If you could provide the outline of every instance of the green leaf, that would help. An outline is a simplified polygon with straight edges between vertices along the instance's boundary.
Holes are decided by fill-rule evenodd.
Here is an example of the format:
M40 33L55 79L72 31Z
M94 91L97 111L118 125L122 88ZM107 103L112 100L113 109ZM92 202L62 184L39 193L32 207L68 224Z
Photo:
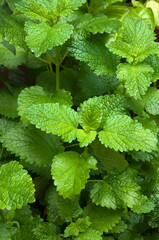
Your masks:
M59 231L59 230L57 226L52 223L46 222L41 222L37 225L38 226L32 229L34 230L32 230L34 234L35 235L37 240L62 240L62 237L61 239L60 234L58 237Z
M1 43L0 44L0 59L1 65L5 65L3 66L10 68L14 68L25 63L26 62L27 54L24 49L23 49L19 47L16 48L16 52L15 56L14 53L8 49Z
M154 203L152 202L150 208L146 208L146 206L141 205L149 202L149 199L145 196L141 194L140 190L141 190L140 186L137 185L134 180L135 175L131 169L129 169L121 173L106 176L103 181L101 181L95 184L94 185L91 191L91 198L93 202L97 205L101 205L103 207L111 208L115 210L115 209L120 208L124 208L128 207L132 209L132 211L139 213L143 213L150 212L154 207Z
M66 16L73 12L75 10L76 10L86 2L86 0L53 0L52 3L53 8L52 9L55 15L58 16Z
M89 239L94 240L100 240L104 239L102 238L100 233L97 231L93 229L90 229L84 233L79 234L79 236L75 237L75 240L91 240Z
M27 109L26 113L25 113L27 118L31 123L36 125L36 127L41 129L42 131L46 131L47 133L51 133L60 136L67 142L71 142L76 139L77 135L78 119L77 113L72 109L71 108L64 105L59 105L58 103L54 104L53 103L50 103L46 104L41 104L33 106L32 107Z
M108 48L113 52L124 58L126 58L128 62L132 62L135 60L136 64L138 62L142 62L146 57L159 51L159 48L158 43L154 42L155 38L155 35L153 31L149 22L144 19L138 19L131 17L126 17L123 22L122 37L120 40L116 40L115 42L111 42L107 44Z
M63 199L62 197L58 197L58 211L61 218L63 220L66 222L72 222L73 217L74 218L78 218L77 217L82 214L83 211L79 204L79 196L74 196L70 199Z
M109 18L104 15L98 16L93 16L92 14L88 13L87 14L81 15L81 19L79 19L79 23L77 23L76 27L79 29L85 30L94 34L101 33L101 34L105 32L108 33L112 33L118 32L121 26L121 24L119 20L115 19L107 19Z
M8 229L6 224L1 222L0 223L0 240L11 240L11 235L9 229Z
M146 58L144 62L148 64L152 67L154 71L152 75L153 79L151 80L154 82L159 79L159 56L158 56L154 54L155 55L151 55L147 58Z
M7 148L7 150L12 152L16 154L16 156L20 156L20 158L25 160L25 161L35 165L36 166L44 166L51 165L53 157L60 152L64 151L64 149L61 145L58 137L51 134L45 134L47 133L41 131L33 126L27 127L29 128L18 126L20 127L13 128L6 132L0 139L3 144L3 146Z
M59 22L52 27L51 27L45 23L41 23L37 24L32 22L26 22L25 25L25 30L27 34L26 38L26 42L32 52L34 52L36 57L40 56L41 54L46 53L47 50L51 50L54 46L58 46L61 45L67 41L70 37L73 31L73 26L68 24L68 23L63 22ZM62 32L61 30L62 28Z
M1 33L3 37L4 35L5 40L12 44L16 47L26 48L25 39L25 33L23 27L11 16L1 9L0 10L0 35Z
M22 124L17 121L15 119L14 121L10 119L5 118L1 118L0 121L0 134L3 135L9 130L16 127L17 125Z
M119 83L116 77L116 75L108 76L110 75L101 75L97 76L90 68L90 67L83 63L83 64L80 65L79 78L79 86L82 90L87 98L92 97L96 95L101 95L113 90L118 87Z
M116 70L116 68L120 60L121 59L117 56L111 53L99 39L88 39L90 40L77 41L72 43L72 45L69 49L74 57L79 60L88 63L88 64L92 70L94 70L97 75L110 74L110 75L115 74Z
M114 233L119 233L124 231L127 227L126 223L125 222L121 220L122 221L118 221L120 222L116 224L114 228L112 228L109 232L109 234Z
M146 111L151 114L154 115L159 115L159 90L153 87L150 87L147 92L143 99L143 100L145 107Z
M63 89L58 90L51 94L43 90L43 88L39 86L31 86L33 87L26 88L22 91L18 97L18 106L17 111L18 109L19 116L21 116L21 120L25 123L29 122L28 121L26 116L25 115L26 110L31 107L35 105L46 103L56 103L63 104L67 106L72 106L72 98L70 92L66 91Z
M102 105L100 99L98 97L94 97L89 99L82 104L81 104L79 108L78 107L79 121L80 125L84 128L85 131L94 130L96 130L100 125L102 118L102 113L103 115L102 109Z
M88 146L88 144L89 144L93 141L95 140L97 133L96 131L91 131L87 132L82 129L78 129L77 135L77 139L80 143L80 147Z
M80 232L85 232L91 224L89 220L89 217L84 217L86 218L80 218L74 223L73 221L70 225L69 224L66 228L64 232L64 236L67 237L74 235L72 236L78 236Z
M93 204L89 204L84 210L84 216L88 216L90 220L91 224L91 228L98 231L102 234L104 232L106 233L111 229L119 222L121 218L122 212L121 210L116 210L116 211L109 209L98 206L96 206Z
M142 64L132 65L126 63L122 63L118 65L117 76L121 82L123 82L126 89L130 96L132 96L136 99L141 99L142 95L145 95L146 92L151 83L152 79L153 69L149 66L151 65L140 63Z
M53 160L52 169L52 174L54 181L54 183L57 187L57 191L59 191L59 194L63 196L63 198L67 198L71 199L73 195L78 194L82 191L81 190L85 188L85 185L89 177L89 173L90 169L92 169L96 170L96 161L92 156L85 154L80 155L76 152L71 151L67 152L66 152L56 155Z
M6 88L0 90L0 114L4 115L6 117L11 118L13 119L18 118L17 105L17 100L18 96L22 89L23 88L14 88L13 90L13 94L11 94Z
M27 17L34 20L37 20L45 22L48 20L48 14L49 14L46 7L39 1L37 0L31 1L33 0L23 0L25 1L21 1L17 3L16 4L16 9L20 11L22 13Z
M99 133L99 138L102 144L103 144L107 147L109 147L121 152L130 150L134 150L138 151L138 150L150 152L153 150L157 149L156 144L157 144L157 140L151 132L151 131L142 127L141 123L137 122L136 120L132 120L131 117L124 115L117 115L108 118L105 125L104 130Z
M126 98L124 96L117 94L113 94L109 95L106 95L98 98L100 98L101 99L103 115L102 118L102 126L104 125L108 117L115 115L126 114L126 109L128 108L128 104Z
M105 146L101 144L99 140L95 140L91 145L91 146L93 149L94 153L97 158L103 165L106 171L109 173L113 170L115 169L117 171L123 171L128 167L128 163L125 159L124 155L120 154L120 153L113 150L105 147Z
M23 169L23 166L21 165L16 161L12 161L8 163L1 166L0 171L0 209L5 209L5 208L9 210L19 208L35 201L34 196L35 189L31 179L30 175L28 175L27 171Z

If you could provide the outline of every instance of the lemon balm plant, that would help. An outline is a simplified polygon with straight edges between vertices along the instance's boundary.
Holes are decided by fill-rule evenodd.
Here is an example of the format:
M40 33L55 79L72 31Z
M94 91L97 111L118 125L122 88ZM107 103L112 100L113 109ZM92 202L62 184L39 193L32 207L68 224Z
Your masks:
M0 161L0 240L60 240L64 239L85 240L159 240L159 182L158 175L159 159L158 136L159 112L159 92L158 88L159 68L159 45L155 40L154 28L158 25L157 11L159 3L154 1L149 1L145 3L135 2L128 4L122 1L110 0L11 0L1 1L0 18L0 64L10 72L17 74L19 65L25 66L28 74L36 79L36 83L29 86L14 76L15 81L0 77L5 87L0 90L0 140L1 144Z

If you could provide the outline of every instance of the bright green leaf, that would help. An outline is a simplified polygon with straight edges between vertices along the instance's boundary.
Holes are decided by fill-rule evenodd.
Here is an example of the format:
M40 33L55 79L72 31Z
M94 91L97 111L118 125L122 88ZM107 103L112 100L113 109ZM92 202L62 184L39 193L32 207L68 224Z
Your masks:
M85 154L80 155L76 152L71 151L67 152L66 152L56 155L53 160L52 169L52 174L54 181L54 183L57 187L57 191L59 191L59 194L63 196L63 198L69 198L71 199L73 195L78 194L80 193L82 189L84 189L86 183L88 178L89 178L89 173L90 169L92 169L96 170L96 161L92 156Z
M71 142L76 139L77 135L78 119L77 113L72 109L71 108L64 105L60 105L57 103L55 104L50 103L46 104L41 104L33 106L32 107L27 109L26 114L26 116L31 123L36 125L36 127L41 129L42 131L46 131L47 133L51 133L60 136L67 142Z
M99 133L99 138L102 144L103 144L107 147L113 148L117 151L122 151L134 150L138 151L138 150L150 152L153 150L157 149L157 140L153 133L149 130L142 127L141 123L131 119L131 117L124 115L117 115L108 118L105 125L104 130Z
M143 99L143 100L145 107L146 111L151 114L154 115L159 115L159 90L153 87L149 88L146 94Z
M97 133L96 131L91 131L87 132L82 129L78 129L77 135L77 139L80 143L80 147L88 146L88 144L89 144L93 141L95 140Z
M12 161L8 163L1 166L0 171L0 209L5 209L5 208L9 210L19 208L35 201L34 196L35 189L31 179L30 175L28 175L27 171L23 169L23 166L21 165L16 161Z

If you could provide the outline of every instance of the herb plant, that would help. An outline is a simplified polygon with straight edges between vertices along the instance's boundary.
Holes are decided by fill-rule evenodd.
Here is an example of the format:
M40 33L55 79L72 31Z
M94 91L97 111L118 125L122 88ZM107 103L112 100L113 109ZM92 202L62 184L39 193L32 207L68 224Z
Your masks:
M1 7L0 12L0 55L1 73L7 71L7 75L1 75L0 79L3 86L0 91L0 190L0 240L99 240L159 240L159 159L158 136L159 114L159 92L158 88L159 70L159 44L156 40L154 29L159 23L158 13L159 9L159 3L154 1L126 3L121 0L5 0L0 0Z

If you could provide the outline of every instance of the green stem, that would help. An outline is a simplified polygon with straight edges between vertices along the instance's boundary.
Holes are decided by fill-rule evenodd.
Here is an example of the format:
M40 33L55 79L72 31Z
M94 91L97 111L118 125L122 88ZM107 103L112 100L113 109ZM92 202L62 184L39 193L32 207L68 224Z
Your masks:
M29 56L30 55L45 63L48 64L50 63L48 61L43 59L40 57L37 58L35 55L29 52Z
M58 47L56 47L56 90L60 89L59 88L60 83L59 74L60 63L59 62L59 54Z
M64 148L67 148L74 147L75 146L79 146L79 143L74 144L70 145L69 145Z
M61 65L69 53L69 51L66 51L65 55L64 55L59 63L59 65Z
M5 223L5 218L2 210L0 208L0 215L3 223Z
M87 183L92 182L100 182L104 180L88 180Z
M2 147L0 154L0 161L2 158L2 156L4 148Z

